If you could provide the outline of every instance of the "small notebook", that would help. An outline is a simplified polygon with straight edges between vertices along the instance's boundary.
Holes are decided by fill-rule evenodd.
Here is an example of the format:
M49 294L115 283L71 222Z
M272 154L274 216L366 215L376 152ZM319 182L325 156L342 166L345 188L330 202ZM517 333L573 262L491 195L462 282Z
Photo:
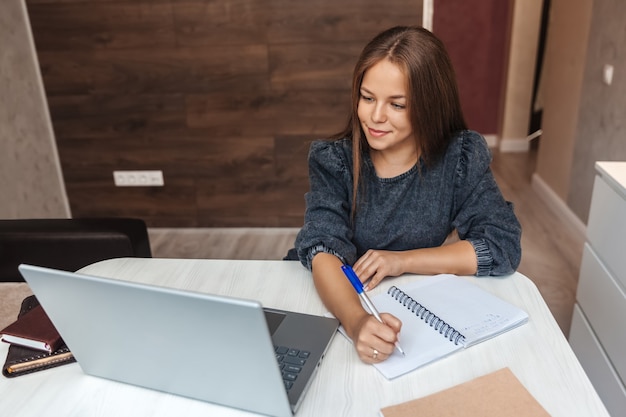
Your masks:
M374 365L386 378L392 379L458 351L496 336L528 321L528 314L519 308L503 300L462 278L452 275L437 275L404 285L400 288L393 285L387 292L372 297L372 301L380 312L387 312L399 318L403 323L399 341L407 356L403 356L396 351L387 360Z
M9 346L8 353L2 369L2 374L6 377L11 378L75 362L73 355L61 339L61 344L51 353L13 344ZM18 317L18 320L27 315L40 304L34 295L25 298L22 303Z
M443 417L550 417L547 412L514 375L508 367L430 395L403 403L386 407L380 410L381 417L401 417L418 416Z
M37 304L23 314L14 322L1 331L2 337L2 341L8 343L43 351L50 353L58 349L63 342L58 332L41 306Z

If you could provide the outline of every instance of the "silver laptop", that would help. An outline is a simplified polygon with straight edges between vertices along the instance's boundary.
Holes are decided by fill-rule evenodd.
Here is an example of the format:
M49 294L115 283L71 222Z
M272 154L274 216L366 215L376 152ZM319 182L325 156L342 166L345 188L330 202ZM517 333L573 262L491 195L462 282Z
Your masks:
M297 409L338 327L337 319L262 308L259 302L173 289L98 277L27 265L19 265L20 271L83 370L87 374L236 408L274 416L291 416Z

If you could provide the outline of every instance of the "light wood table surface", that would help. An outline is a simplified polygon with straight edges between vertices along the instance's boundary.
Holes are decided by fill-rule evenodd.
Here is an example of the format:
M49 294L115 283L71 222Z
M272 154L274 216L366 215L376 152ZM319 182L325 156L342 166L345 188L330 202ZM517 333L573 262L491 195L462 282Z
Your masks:
M296 416L377 416L380 408L427 395L508 366L521 382L553 417L593 416L597 417L608 416L607 412L534 284L522 274L516 273L508 277L496 278L465 277L470 281L527 311L530 317L528 323L490 340L464 350L391 381L384 378L375 368L360 361L349 341L339 334L335 338ZM260 300L264 306L321 315L327 313L315 290L310 273L296 261L260 261L121 258L101 262L82 268L82 273L181 289ZM0 382L0 416L133 416L242 416L250 413L89 376L82 373L77 363L11 379L1 377ZM415 275L404 276L385 280L373 293L384 291L390 286L422 278ZM6 357L7 344L0 345L0 357Z

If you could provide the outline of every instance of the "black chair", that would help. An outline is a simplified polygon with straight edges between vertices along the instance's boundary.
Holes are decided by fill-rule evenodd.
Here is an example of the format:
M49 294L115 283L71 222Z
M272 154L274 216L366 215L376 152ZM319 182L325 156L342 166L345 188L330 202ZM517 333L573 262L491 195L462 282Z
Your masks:
M30 219L0 220L0 282L24 282L17 265L24 263L70 271L75 271L94 262L119 257L152 257L146 223L141 219L124 218L78 218L74 219Z

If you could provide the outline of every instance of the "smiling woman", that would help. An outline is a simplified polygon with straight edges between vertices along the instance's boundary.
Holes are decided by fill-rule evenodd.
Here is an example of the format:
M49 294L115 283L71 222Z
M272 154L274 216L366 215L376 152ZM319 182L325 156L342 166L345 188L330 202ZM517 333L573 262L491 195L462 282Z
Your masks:
M361 123L370 151L370 155L375 166L377 175L381 177L394 177L410 169L418 161L418 150L406 105L407 95L406 77L402 69L397 65L386 59L376 64L365 73L360 91L360 98L358 106L358 117Z
M371 290L384 279L405 273L428 274L448 273L464 275L504 275L514 272L520 261L520 225L510 204L503 197L490 170L491 155L483 136L467 129L461 109L454 72L443 43L429 31L418 27L394 27L381 33L365 46L355 66L352 84L352 107L347 127L329 140L313 142L309 155L309 191L306 195L305 223L296 240L296 251L301 262L312 271L318 293L328 308L342 323L362 360L371 363L383 361L391 354L402 324L395 316L383 313L381 322L367 314L340 268L344 264L350 264L359 278ZM446 237L455 232L460 239L446 243Z

